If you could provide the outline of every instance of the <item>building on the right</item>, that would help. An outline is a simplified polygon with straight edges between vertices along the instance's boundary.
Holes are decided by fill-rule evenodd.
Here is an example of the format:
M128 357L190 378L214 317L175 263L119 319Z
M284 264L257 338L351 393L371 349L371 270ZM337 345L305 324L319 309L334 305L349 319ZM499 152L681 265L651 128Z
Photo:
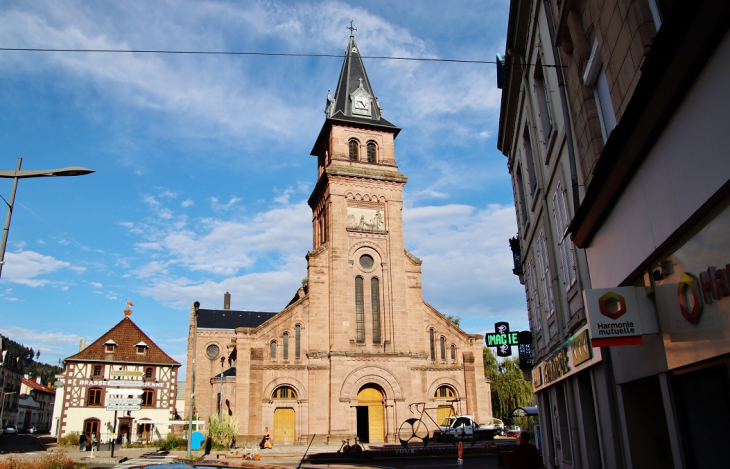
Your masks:
M730 3L705 0L511 0L498 147L507 157L514 188L519 233L511 244L517 255L515 269L525 287L534 342L533 376L540 412L543 457L546 467L714 467L727 460L724 447L730 433L730 269L730 156L730 85Z

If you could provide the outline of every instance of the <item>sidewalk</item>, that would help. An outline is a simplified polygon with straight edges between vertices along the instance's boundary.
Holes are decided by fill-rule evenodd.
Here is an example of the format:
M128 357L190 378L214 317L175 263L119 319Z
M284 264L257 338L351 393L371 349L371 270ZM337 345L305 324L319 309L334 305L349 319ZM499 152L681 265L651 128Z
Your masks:
M282 468L275 463L285 463L299 462L306 455L305 461L309 464L320 464L353 462L353 454L338 453L340 445L314 444L309 448L305 445L285 445L275 446L271 449L258 450L259 461L244 460L245 447L230 451L213 451L203 459L213 465L217 463L238 468ZM55 438L48 437L41 441L49 451L62 451L73 460L89 467L113 466L128 460L138 459L156 452L156 448L115 448L113 459L110 450L97 451L91 452L83 452L73 447L57 447ZM456 452L456 448L448 444L430 445L425 450L421 447L409 449L404 449L399 443L364 445L365 451L358 457L360 465L382 458L390 458L425 451L432 454L450 454ZM135 463L148 461L148 464L171 463L178 459L186 459L187 451L171 451L158 456L148 457ZM466 453L488 453L494 451L485 443L466 449ZM204 457L204 449L190 452L195 457L200 458Z

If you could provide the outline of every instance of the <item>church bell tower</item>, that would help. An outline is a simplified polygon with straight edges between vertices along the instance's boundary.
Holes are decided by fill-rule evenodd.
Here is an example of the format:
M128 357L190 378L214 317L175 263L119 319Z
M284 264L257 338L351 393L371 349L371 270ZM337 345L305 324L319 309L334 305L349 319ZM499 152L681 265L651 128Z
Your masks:
M337 351L380 354L398 352L400 344L413 343L413 338L408 339L408 312L410 307L419 308L422 301L420 289L420 261L404 250L402 216L402 190L408 179L398 171L394 150L394 141L400 129L382 117L382 110L372 88L354 37L350 36L334 98L328 91L325 111L326 119L311 153L318 161L318 180L309 201L313 216L313 250L308 253L308 285L313 323L328 332L329 351Z

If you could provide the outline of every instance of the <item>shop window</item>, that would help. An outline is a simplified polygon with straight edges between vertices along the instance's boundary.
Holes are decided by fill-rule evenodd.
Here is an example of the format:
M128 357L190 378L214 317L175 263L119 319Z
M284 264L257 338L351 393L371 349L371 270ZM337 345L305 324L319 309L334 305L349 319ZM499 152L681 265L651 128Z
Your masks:
M146 441L150 441L151 437L152 437L153 425L152 423L139 423L137 426L137 433L140 440Z

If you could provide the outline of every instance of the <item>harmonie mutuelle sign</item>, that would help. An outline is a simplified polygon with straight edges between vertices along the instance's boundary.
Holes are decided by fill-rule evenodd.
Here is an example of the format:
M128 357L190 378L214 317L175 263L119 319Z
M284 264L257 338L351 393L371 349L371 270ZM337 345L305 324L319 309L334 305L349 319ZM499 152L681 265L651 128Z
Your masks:
M591 343L593 347L635 345L643 344L643 331L640 312L637 300L635 287L616 287L605 289L589 289L584 291L584 300L588 312L591 334Z

